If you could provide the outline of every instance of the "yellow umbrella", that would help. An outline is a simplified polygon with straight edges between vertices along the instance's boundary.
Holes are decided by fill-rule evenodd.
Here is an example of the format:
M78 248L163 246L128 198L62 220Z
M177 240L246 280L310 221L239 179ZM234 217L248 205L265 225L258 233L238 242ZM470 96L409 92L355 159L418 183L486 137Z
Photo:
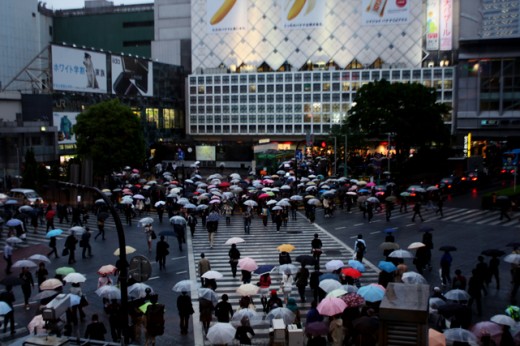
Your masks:
M295 248L296 247L290 244L283 244L281 245L280 245L276 248L281 252L292 252Z
M126 254L130 254L136 252L136 249L130 246L126 246L125 248L126 250ZM119 256L120 254L120 248L117 248L114 252L113 254L116 256Z

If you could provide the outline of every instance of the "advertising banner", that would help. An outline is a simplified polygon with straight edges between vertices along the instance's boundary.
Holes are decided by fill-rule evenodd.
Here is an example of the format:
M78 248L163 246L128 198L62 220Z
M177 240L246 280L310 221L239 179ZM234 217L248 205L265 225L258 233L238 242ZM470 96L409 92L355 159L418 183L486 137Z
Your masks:
M247 12L248 0L206 0L206 16L207 28L209 33L221 33L247 30L248 18Z
M201 145L203 146L196 146L196 159L200 161L215 161L216 157L216 150L215 146Z
M53 90L58 90L97 93L107 93L107 66L105 54L80 49L58 46L53 45L51 49Z
M400 24L404 24L408 23L410 14L410 6L409 4L410 0L363 0L361 12L362 25L379 25Z
M453 0L441 0L441 7L440 12L441 10L440 23L440 50L445 51L452 50L453 30Z
M428 0L427 5L426 43L426 50L439 50L439 25L440 3L441 0Z
M311 28L322 27L324 24L326 0L291 0L282 2L281 20L283 28L288 29L307 29Z
M53 126L56 126L58 129L58 144L76 144L76 137L73 131L73 127L76 123L76 118L79 113L77 112L53 112Z
M111 62L112 92L114 94L128 96L153 96L153 63L147 60L135 58L127 56L123 56L111 55Z

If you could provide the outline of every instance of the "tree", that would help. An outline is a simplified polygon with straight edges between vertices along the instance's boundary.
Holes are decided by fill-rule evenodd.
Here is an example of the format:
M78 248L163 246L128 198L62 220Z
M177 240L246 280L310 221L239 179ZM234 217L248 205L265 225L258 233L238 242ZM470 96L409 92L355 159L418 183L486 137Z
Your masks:
M420 148L430 147L432 143L447 143L449 138L449 132L443 122L443 116L449 114L450 108L445 104L437 103L435 89L416 83L390 83L384 80L369 83L360 88L355 97L356 105L349 110L349 116L346 124L349 132L360 134L366 138L387 138L388 134L392 133L392 141L395 145L397 154L407 154L411 147Z
M125 166L140 167L145 159L145 145L142 126L139 119L128 106L121 104L117 98L99 103L90 107L84 112L78 115L74 129L77 140L77 152L80 159L92 158L94 175L101 177Z

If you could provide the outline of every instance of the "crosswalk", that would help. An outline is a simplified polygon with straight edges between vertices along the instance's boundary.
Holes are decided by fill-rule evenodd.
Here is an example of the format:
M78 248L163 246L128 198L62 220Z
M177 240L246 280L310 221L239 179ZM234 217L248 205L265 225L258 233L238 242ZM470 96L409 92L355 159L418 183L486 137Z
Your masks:
M237 245L242 257L250 257L256 260L257 264L267 264L278 265L278 254L277 246L283 243L289 243L295 246L295 250L291 254L294 264L300 265L293 260L299 255L310 255L311 245L314 233L318 233L323 245L323 252L320 262L320 271L325 272L325 263L333 259L341 259L346 263L353 255L352 249L346 246L333 236L318 226L310 223L301 215L295 221L289 220L287 227L282 226L280 232L276 232L276 226L269 221L267 228L263 226L260 219L253 219L251 227L251 234L244 234L242 218L238 215L232 219L231 225L226 226L224 219L220 222L218 231L215 237L215 246L210 249L207 233L200 226L195 235L192 244L195 266L201 252L205 253L206 258L210 260L212 270L218 271L225 276L217 281L218 285L216 292L219 297L224 293L229 296L229 301L236 312L240 296L235 291L241 284L239 271L236 278L232 277L228 254L230 246L224 244L230 237L241 237L246 241ZM257 313L264 317L263 321L254 325L255 336L252 344L261 345L268 344L269 336L270 321L265 318L260 301L260 296L253 297ZM300 302L297 290L295 286L291 293L291 297L295 298L298 303L303 324L312 299L312 291L307 286L305 303ZM377 282L378 271L372 265L366 265L367 269L361 280L362 284ZM282 275L275 269L271 275L272 281L271 289L279 290ZM256 283L259 278L253 275L251 283ZM217 322L214 317L212 323ZM204 344L209 344L206 339Z

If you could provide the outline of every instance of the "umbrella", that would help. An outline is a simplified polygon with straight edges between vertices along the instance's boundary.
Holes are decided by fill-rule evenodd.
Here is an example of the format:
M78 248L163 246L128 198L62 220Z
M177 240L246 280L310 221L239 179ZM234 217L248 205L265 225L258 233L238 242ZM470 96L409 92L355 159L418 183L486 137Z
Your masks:
M315 198L312 198L307 201L307 204L316 206L320 206L321 205L321 201L320 200Z
M230 238L223 244L228 245L242 243L246 241L242 238L238 237L234 237Z
M289 309L284 307L280 307L272 310L266 315L266 318L270 320L275 319L283 319L284 323L288 325L293 323L296 317L296 315Z
M68 283L82 283L86 281L86 277L82 274L74 272L67 274L63 279L63 281L65 281Z
M140 194L136 194L132 197L135 199L140 199L144 200L146 198L142 195Z
M198 290L198 294L199 298L205 299L211 301L215 306L218 302L218 298L216 294L212 289L206 288L199 288Z
M431 297L433 298L429 298L429 305L430 309L438 310L439 307L445 305L446 305L446 301L440 298L436 297Z
M30 213L34 211L34 210L31 206L27 205L24 205L20 207L19 206L18 211L21 213L26 212Z
M82 235L87 230L83 227L79 226L75 226L71 228L70 227L70 232L75 235L78 236Z
M335 280L339 282L339 275L337 274L331 273L327 273L319 276L319 280L320 282L324 280L330 279Z
M95 293L99 296L103 298L112 299L121 299L121 292L119 288L115 286L111 285L104 285L96 290Z
M365 303L365 299L357 293L351 292L352 293L348 293L339 298L345 302L347 308L355 308L363 306Z
M283 264L278 267L279 274L280 273L290 272L291 274L295 274L298 272L298 268L295 265L291 264Z
M454 289L447 291L444 295L446 299L456 301L465 301L469 300L470 296L465 290L457 289Z
M105 265L99 268L97 272L100 275L104 275L113 274L115 273L117 269L114 265L108 264L109 265Z
M13 218L14 219L11 219L6 222L6 226L11 227L16 227L21 225L24 223L21 220Z
M17 260L12 266L12 268L25 268L23 267L30 268L36 268L38 265L32 261L30 260Z
M243 284L238 287L236 291L236 293L242 296L251 296L257 294L260 288L259 286L251 284L252 283L246 283L248 284Z
M333 297L327 297L323 299L322 299L319 304L318 303L317 309L320 314L320 315L329 316L333 316L339 314L341 314L347 306L345 302L342 299Z
M253 325L262 323L262 318L263 316L259 314L254 310L249 308L244 308L235 312L232 317L230 321L232 325L240 325L241 323L242 318L248 318L252 326Z
M340 297L347 294L348 292L342 287L335 289L329 292L326 296L329 297Z
M137 251L136 249L132 247L127 245L125 248L126 254L131 254ZM113 253L113 255L118 256L120 255L120 248L117 248Z
M414 258L414 255L411 253L409 251L400 249L401 250L395 250L391 252L388 256L394 258Z
M380 203L379 199L375 197L369 197L367 200L367 202L374 203Z
M290 200L295 201L302 201L303 199L303 197L299 195L294 195L290 197Z
M220 279L224 276L219 272L214 270L210 270L206 272L202 275L203 278L210 279Z
M75 273L75 269L71 267L67 267L66 266L58 268L57 268L55 272L59 275L65 276L71 273Z
M10 275L5 277L1 280L0 281L0 285L9 286L13 286L20 285L23 283L22 279L21 279L17 276Z
M362 276L361 272L353 268L343 268L341 271L342 274L351 278L356 279L360 278Z
M394 242L384 242L379 245L379 249L384 250L396 250L400 248L399 244Z
M492 316L490 319L490 321L497 323L497 324L511 327L511 328L516 326L517 324L515 320L509 316L508 316L504 314L499 314Z
M366 301L373 302L381 301L385 295L385 291L384 287L376 284L369 284L371 285L363 286L357 290L359 291L356 293L363 297Z
M326 279L319 282L319 287L324 291L327 293L329 293L333 291L342 287L342 285L339 281L332 279Z
M9 243L14 244L18 244L24 242L21 239L15 236L13 236L8 238L5 240Z
M308 335L316 336L323 335L327 335L329 331L329 329L328 325L324 322L320 321L316 321L305 325L305 334Z
M520 254L516 254L512 253L513 254L509 254L503 259L504 261L505 262L513 264L520 264Z
M446 338L444 334L434 329L430 328L428 332L428 341L429 339L428 345L431 346L446 346Z
M343 262L340 260L331 260L325 264L325 268L329 271L334 271L341 268L345 266Z
M282 244L277 247L277 249L278 251L283 252L292 252L295 248L296 247L291 244Z
M36 300L41 300L55 296L59 294L60 292L53 290L44 290L40 292L33 297Z
M27 326L27 330L28 329L30 334L42 334L47 333L46 326L46 322L43 318L42 314L41 314L34 316Z
M137 298L142 298L146 297L147 293L146 291L147 289L151 290L151 293L155 292L154 291L152 287L146 284L137 282L129 286L128 287L128 294L130 297Z
M499 257L505 255L505 252L501 250L497 249L488 249L483 251L482 250L481 254L492 257Z
M447 252L451 251L455 251L458 249L454 246L448 245L444 245L439 248L440 251L447 251Z
M143 226L144 225L148 225L153 223L154 221L154 219L150 217L145 217L139 220L139 224Z
M243 204L247 206L253 207L258 206L258 203L253 200L246 200Z
M349 266L359 271L360 272L365 272L365 267L360 261L356 260L349 260L348 263Z
M44 262L49 263L51 262L49 258L43 255L39 254L34 254L29 257L29 260Z
M218 345L224 345L233 342L235 336L236 330L231 324L227 323L218 322L211 326L208 330L206 337L211 344Z
M481 339L481 337L485 335L489 335L494 342L499 346L501 337L503 332L503 328L499 324L489 321L481 321L472 326L470 330L477 338Z
M296 257L295 261L299 263L303 266L309 265L313 265L317 262L316 261L313 256L307 255L300 255Z
M358 289L359 288L353 285L347 284L343 284L341 288L348 292L349 293L357 293Z
M282 210L284 209L280 206L276 206L272 208L273 211Z
M424 243L420 242L414 242L410 244L407 248L410 250L417 249L421 247L424 247L425 245Z
M446 338L446 341L448 341L452 343L455 342L465 342L475 346L479 344L477 337L473 333L468 330L460 328L453 328L451 329L447 329L443 332Z
M59 287L62 287L63 285L63 284L60 280L53 278L49 279L48 279L41 283L40 288L42 290L53 290Z
M245 257L240 259L239 258L238 265L241 270L246 270L252 272L258 268L258 266L256 262L253 258L249 257Z
M378 268L388 273L394 272L397 268L392 262L386 261L380 261L378 264Z
M63 230L59 229L53 229L46 233L46 237L49 238L57 236L62 234L63 232Z
M276 266L274 265L259 265L258 268L253 271L254 274L258 275L262 275L267 273L271 273Z
M4 315L12 311L12 309L6 302L0 301L0 315Z
M162 201L159 201L154 204L155 208L157 208L161 206L163 206L167 203L166 202L161 200Z
M187 292L191 291L192 284L191 280L182 280L178 282L173 286L172 291L177 292Z
M428 284L427 280L420 274L416 272L410 271L411 272L407 272L403 273L401 279L403 283L410 284Z
M186 225L186 219L184 217L180 216L177 215L170 218L169 220L171 224L175 224Z

